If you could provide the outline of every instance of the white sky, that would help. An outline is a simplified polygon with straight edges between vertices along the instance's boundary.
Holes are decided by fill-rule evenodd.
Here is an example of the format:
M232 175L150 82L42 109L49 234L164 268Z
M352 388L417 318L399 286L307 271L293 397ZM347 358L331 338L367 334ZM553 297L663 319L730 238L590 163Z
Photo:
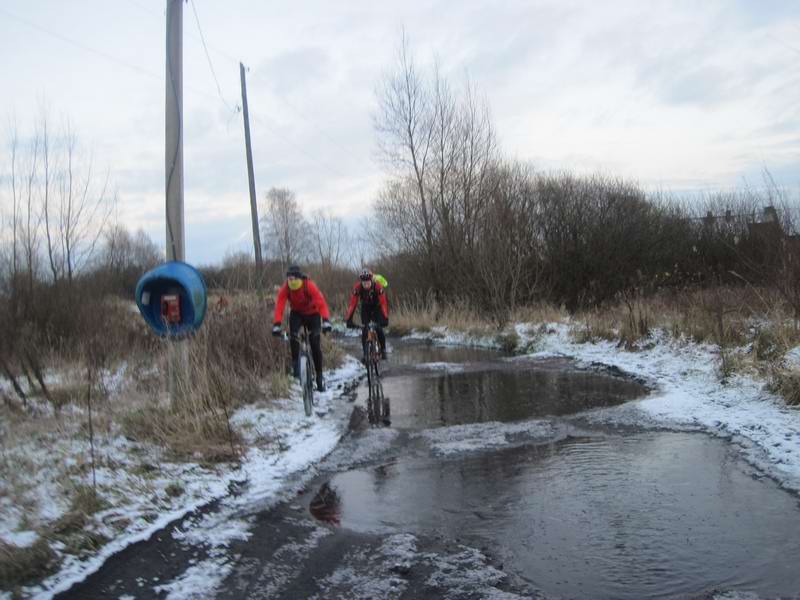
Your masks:
M540 168L623 175L647 186L681 191L727 188L749 182L758 185L765 166L782 185L798 187L800 176L800 5L795 0L660 1L464 1L406 0L402 2L194 0L225 101L219 97L200 41L191 4L184 5L185 182L187 260L197 263L218 262L228 250L252 248L242 119L228 107L240 104L238 59L249 67L248 88L259 199L272 185L294 188L306 212L325 207L353 222L368 211L384 174L375 156L376 140L372 125L376 83L393 62L403 27L421 64L437 58L446 73L460 83L466 74L489 101L503 150ZM142 226L162 245L164 236L164 0L0 0L0 120L16 119L21 130L29 130L43 100L54 117L69 117L83 144L93 149L97 164L110 168L120 195L120 217L131 229ZM0 171L6 172L5 154L0 154Z

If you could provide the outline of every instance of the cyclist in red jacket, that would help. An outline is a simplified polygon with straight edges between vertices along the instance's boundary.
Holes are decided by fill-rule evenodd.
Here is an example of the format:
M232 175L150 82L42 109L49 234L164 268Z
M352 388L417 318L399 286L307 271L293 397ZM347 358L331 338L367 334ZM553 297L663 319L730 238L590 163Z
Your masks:
M351 299L346 318L346 327L355 328L353 317L357 306L361 301L362 347L364 354L364 362L368 361L366 345L369 321L376 322L381 355L382 360L387 358L385 334L383 328L388 326L388 304L383 286L379 282L374 280L373 274L367 269L363 269L359 276L359 282L353 287Z
M296 266L290 266L286 274L287 279L277 294L272 332L275 337L280 336L284 310L287 299L290 305L289 323L291 352L294 376L299 379L299 354L300 346L298 335L301 326L305 325L309 332L309 340L317 378L317 390L324 391L323 376L323 364L320 332L329 333L331 329L329 309L325 299L318 287Z

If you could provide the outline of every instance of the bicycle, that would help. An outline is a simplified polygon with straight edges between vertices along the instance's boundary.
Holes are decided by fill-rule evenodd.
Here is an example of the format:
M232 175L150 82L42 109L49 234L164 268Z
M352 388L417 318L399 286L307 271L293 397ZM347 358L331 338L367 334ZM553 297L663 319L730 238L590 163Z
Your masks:
M302 388L304 409L306 416L311 416L313 411L314 399L315 366L309 351L309 345L308 340L309 334L308 329L305 325L301 325L297 337L300 347L298 358L298 363L299 379ZM289 339L288 335L285 339Z
M370 321L367 326L367 374L369 395L368 400L368 416L371 423L376 424L381 423L389 425L390 409L388 401L384 396L379 365L381 360L381 354L376 325L374 321Z

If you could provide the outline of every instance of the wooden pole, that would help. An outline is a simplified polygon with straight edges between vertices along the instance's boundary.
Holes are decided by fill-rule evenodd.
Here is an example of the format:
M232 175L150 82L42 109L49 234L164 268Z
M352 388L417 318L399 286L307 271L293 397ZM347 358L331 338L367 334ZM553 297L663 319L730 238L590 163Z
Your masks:
M167 0L166 65L166 152L165 156L166 178L166 259L183 261L185 257L184 230L183 127L182 60L182 22L183 0Z
M246 155L248 172L253 238L255 257L259 280L262 272L262 253L261 248L255 185L251 141L248 104L247 98L245 69L244 65L240 62L240 72L244 126L246 149Z
M166 256L168 261L185 261L184 222L183 134L182 47L183 0L167 0L166 55L165 163L166 171ZM188 349L185 343L171 342L168 349L168 386L171 403L175 403L178 399L183 386L179 383L188 381Z

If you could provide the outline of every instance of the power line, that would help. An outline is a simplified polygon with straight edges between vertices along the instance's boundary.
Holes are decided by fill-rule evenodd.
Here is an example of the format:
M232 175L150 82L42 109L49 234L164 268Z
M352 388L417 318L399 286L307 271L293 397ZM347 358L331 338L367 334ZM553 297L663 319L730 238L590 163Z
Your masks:
M165 12L155 10L148 6L142 4L135 0L126 0L131 4L135 6L141 10L150 14L165 18ZM211 44L208 44L208 48L238 66L239 60L221 49ZM199 37L189 32L185 32L190 36L194 38Z
M767 33L767 36L779 44L792 51L796 53L800 54L800 49L797 48L787 43L782 40L771 34Z
M111 62L143 75L160 81L163 80L163 75L155 73L145 68L129 62L102 51L98 50L10 12L0 6L0 13L5 15L35 30ZM268 129L276 136L312 162L322 167L332 175L338 178L346 177L334 167L325 161L315 158L304 149L278 130L275 126L253 114L251 109L252 118ZM184 84L184 89L188 90L216 101L220 99L215 95ZM226 102L226 107L231 108Z
M191 0L191 4L196 23L207 60L212 76L215 82L220 99L230 111L237 113L241 110L238 104L233 108L225 99L210 56L201 25L194 0Z
M251 107L250 115L253 119L271 131L276 136L307 158L307 159L328 171L332 176L339 178L346 177L333 166L326 162L315 158L307 152L307 151L281 132L273 125L260 118L257 114L254 114Z
M151 72L144 68L111 55L102 51L97 50L63 35L37 24L29 20L12 13L1 7L0 8L0 13L4 14L9 17L27 26L85 51L96 55L129 69L144 75L158 79L162 78L161 76Z
M191 0L193 10L199 34L199 38L204 48L209 66L217 87L220 98L229 110L238 112L240 107L231 108L230 104L225 100L210 57L209 49L237 65L242 62L219 48L207 43L200 24L195 2ZM308 114L302 111L285 96L273 90L272 94L305 122L312 123L315 119L309 118ZM349 155L349 152L345 152L340 143L320 127L315 127L317 133L326 139L343 155ZM135 0L127 1L142 10L154 15L158 14L163 17L163 13L153 10ZM289 140L284 138L271 126L262 122L268 128L290 144L293 143ZM309 156L305 151L295 146L300 151ZM228 119L228 126L233 118ZM254 120L259 120L254 114Z
M112 55L101 50L98 50L31 21L8 11L0 6L0 13L5 15L33 29L87 52L98 56L106 60L148 77L155 79L159 81L163 81L163 74L158 74L145 68ZM194 93L218 101L217 96L203 90L190 86L184 86L184 88Z

